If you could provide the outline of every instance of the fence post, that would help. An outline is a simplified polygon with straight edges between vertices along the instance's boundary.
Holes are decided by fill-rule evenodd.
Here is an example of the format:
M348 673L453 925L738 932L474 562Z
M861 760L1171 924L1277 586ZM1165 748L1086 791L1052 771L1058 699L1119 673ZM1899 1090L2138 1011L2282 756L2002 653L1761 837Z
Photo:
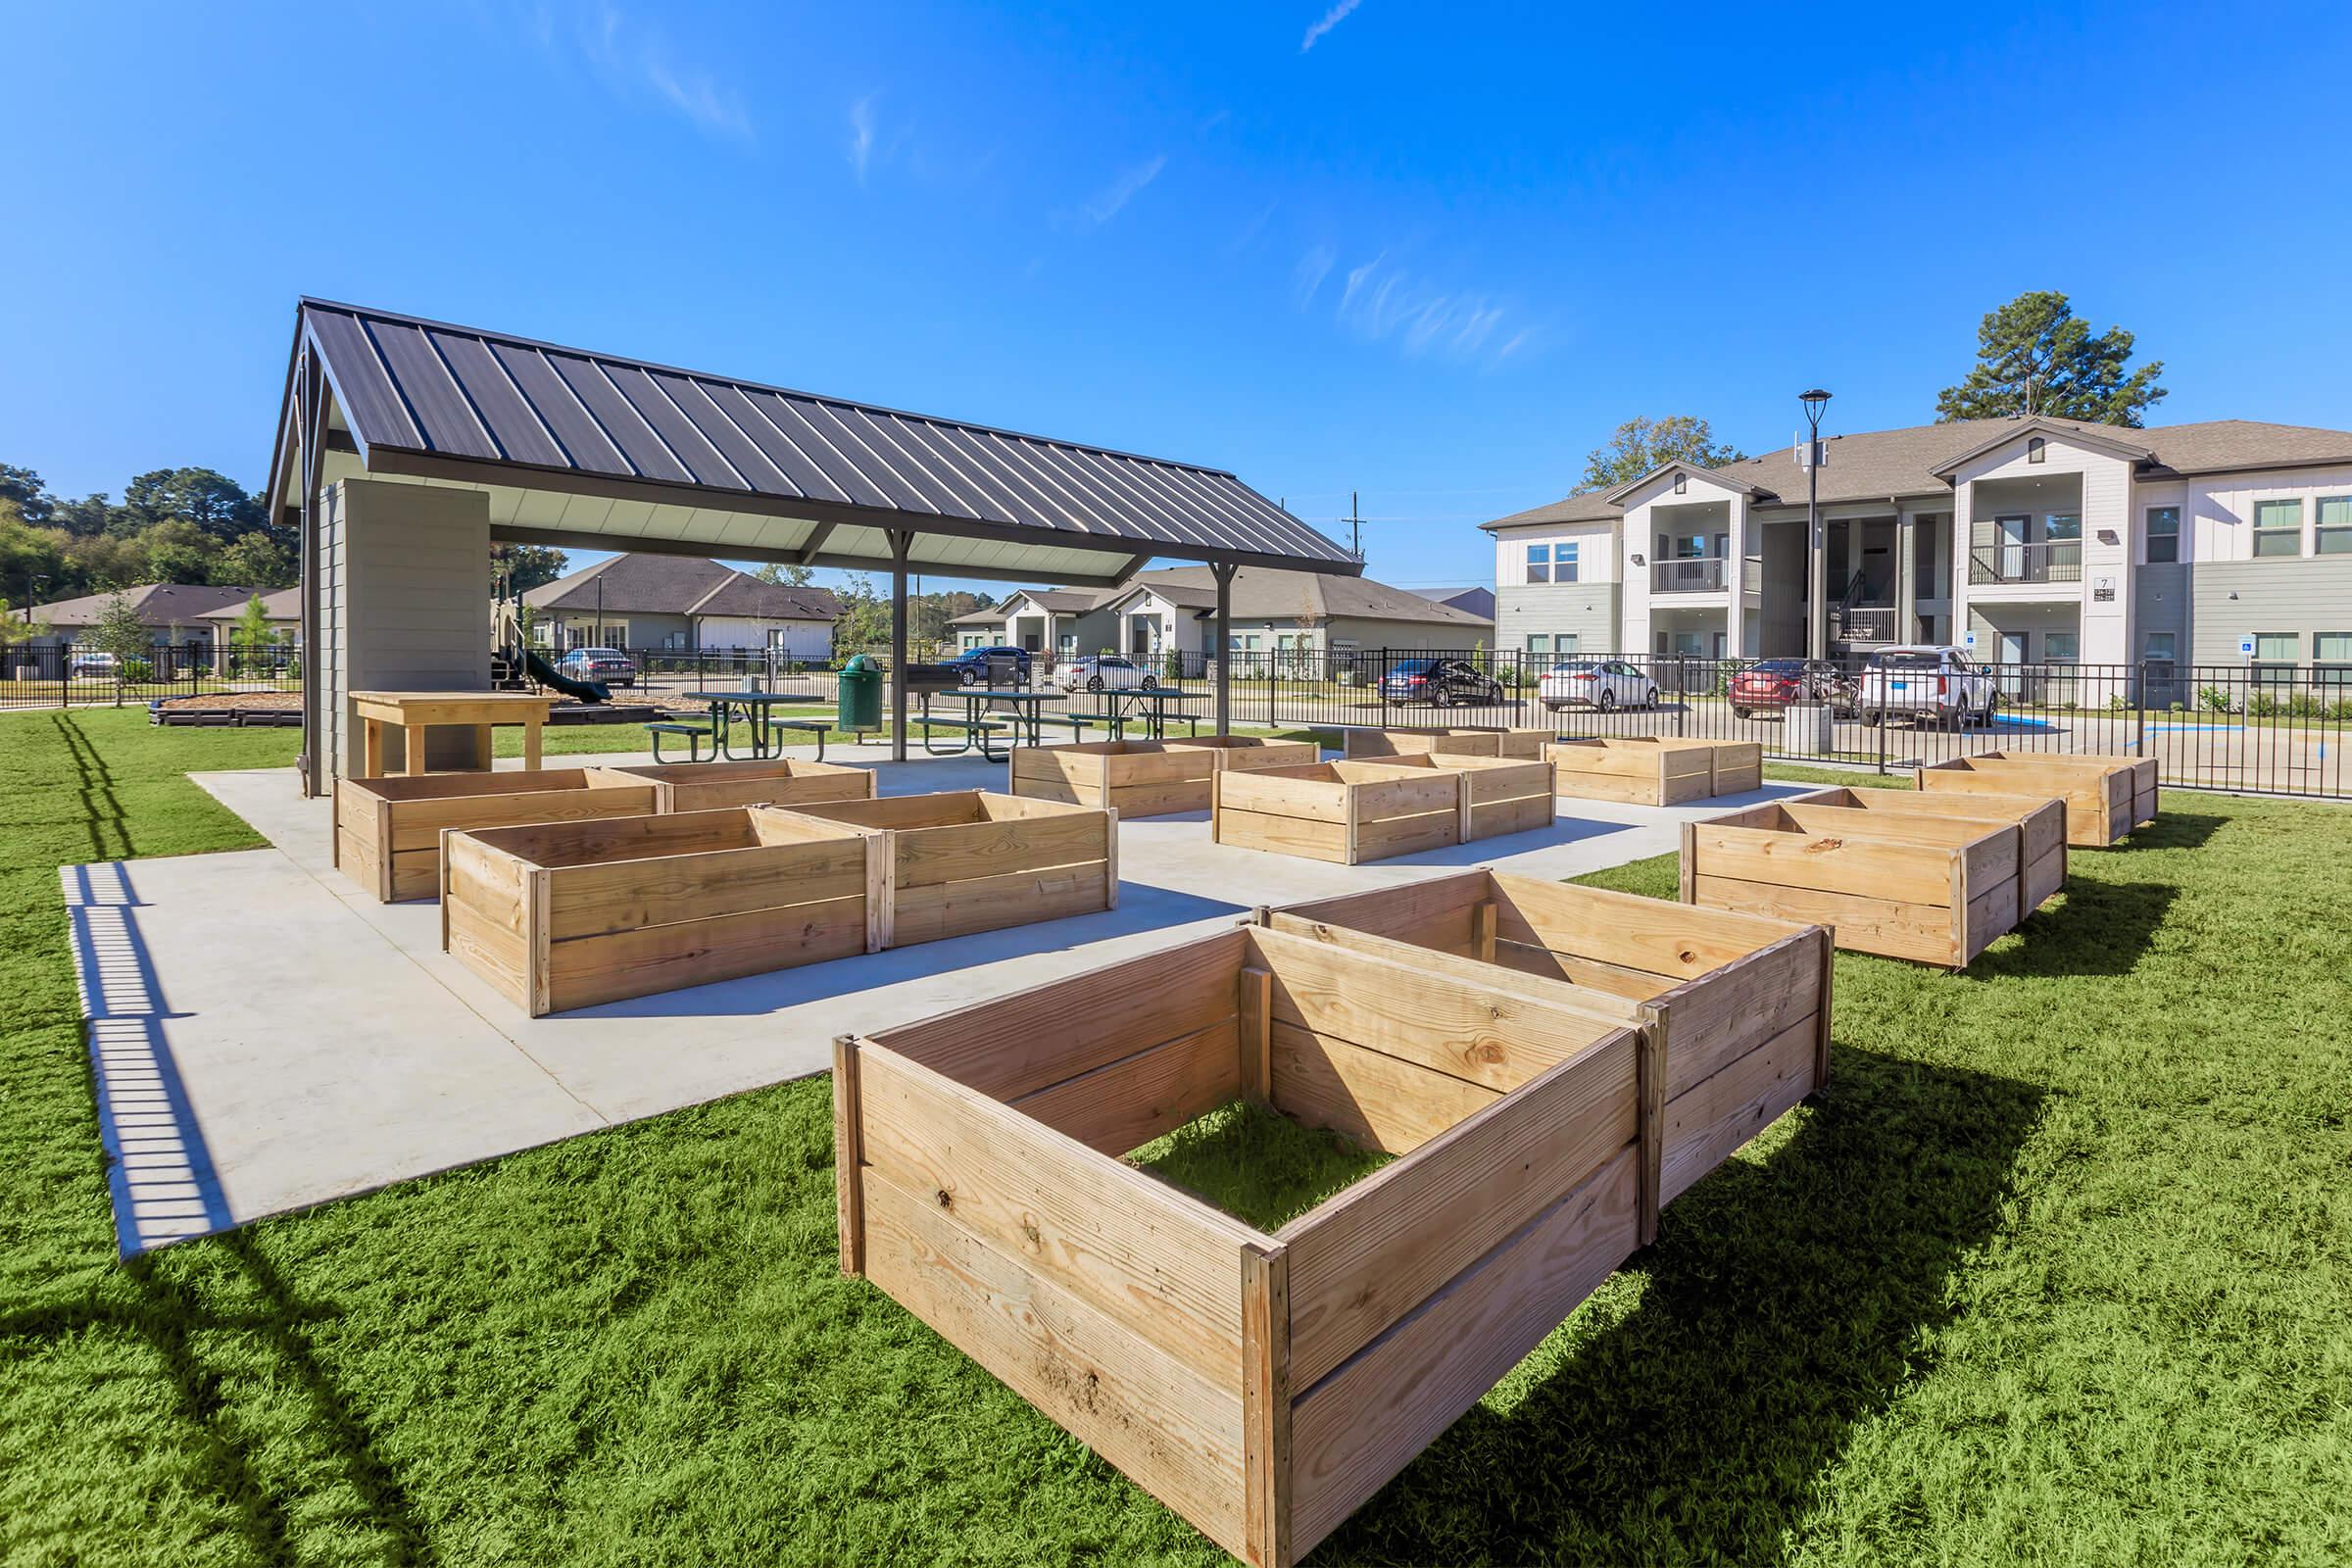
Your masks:
M2137 665L2137 676L2133 686L2133 705L2135 715L2135 733L2133 751L2135 757L2145 757L2145 742L2148 671L2147 663L2144 660Z

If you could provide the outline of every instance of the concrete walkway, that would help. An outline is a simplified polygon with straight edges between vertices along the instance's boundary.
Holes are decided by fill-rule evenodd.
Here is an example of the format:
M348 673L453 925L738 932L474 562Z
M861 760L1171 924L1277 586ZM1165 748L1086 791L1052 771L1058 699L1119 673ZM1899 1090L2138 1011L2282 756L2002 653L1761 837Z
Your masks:
M125 1253L825 1069L836 1035L881 1029L1209 933L1257 906L1296 902L1482 864L1557 879L1674 850L1679 822L1786 790L1671 810L1569 801L1552 828L1352 868L1212 845L1201 813L1131 821L1120 826L1121 897L1116 910L917 946L530 1020L439 950L438 908L428 902L382 906L329 864L329 804L300 798L290 769L194 775L195 781L270 839L269 850L64 868L65 890L88 1014L122 1246ZM1003 768L960 759L889 763L881 748L840 748L841 760L876 766L885 795L1003 785Z

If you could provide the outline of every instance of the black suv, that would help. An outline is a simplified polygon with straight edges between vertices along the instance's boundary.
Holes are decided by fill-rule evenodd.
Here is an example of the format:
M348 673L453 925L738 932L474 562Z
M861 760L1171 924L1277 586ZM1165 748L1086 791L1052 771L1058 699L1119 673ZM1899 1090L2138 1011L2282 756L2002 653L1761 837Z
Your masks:
M983 685L987 679L991 658L1015 660L1019 681L1026 685L1031 677L1031 654L1027 651L1016 647L1001 645L973 649L945 662L943 667L955 671L960 684L964 686Z
M1498 705L1504 701L1504 689L1499 680L1475 668L1468 661L1457 659L1414 659L1394 662L1379 686L1383 702L1446 707L1458 705L1487 706Z

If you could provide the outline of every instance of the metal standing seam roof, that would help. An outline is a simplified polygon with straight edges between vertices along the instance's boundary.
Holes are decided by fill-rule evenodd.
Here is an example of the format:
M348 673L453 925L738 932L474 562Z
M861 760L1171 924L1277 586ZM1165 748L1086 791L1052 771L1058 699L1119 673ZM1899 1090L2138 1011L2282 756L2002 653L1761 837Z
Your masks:
M1362 570L1355 558L1227 472L572 349L307 297L300 303L298 340L316 347L361 461L370 473L654 499L667 504L808 520L810 559L833 527L903 529L1120 554L1256 563L1346 575Z

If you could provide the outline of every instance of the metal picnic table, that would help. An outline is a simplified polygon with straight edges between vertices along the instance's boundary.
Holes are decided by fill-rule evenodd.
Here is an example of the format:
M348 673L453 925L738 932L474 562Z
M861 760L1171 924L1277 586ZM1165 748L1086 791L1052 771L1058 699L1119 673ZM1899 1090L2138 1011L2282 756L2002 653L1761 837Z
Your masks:
M719 756L736 760L730 742L732 710L741 708L751 732L751 758L755 760L770 757L780 744L776 738L779 729L808 729L808 723L786 724L775 719L773 711L777 708L808 705L821 700L814 694L766 691L721 690L687 693L687 700L706 704L711 714L713 744ZM823 725L817 727L820 760L822 752Z
M1101 703L1096 714L1110 724L1114 738L1122 737L1129 714L1141 714L1147 739L1164 739L1166 721L1172 708L1177 710L1175 715L1192 721L1194 733L1198 733L1198 712L1182 710L1179 705L1206 701L1204 695L1168 687L1138 688L1089 693Z
M927 728L923 748L932 755L949 756L971 750L976 746L983 758L994 762L1004 759L988 749L988 727L984 722L988 708L1001 705L1010 717L1016 745L1025 724L1031 746L1041 743L1042 705L1055 694L1045 690L972 687L921 694L921 710L917 723L932 724L930 710L933 695L963 702L966 716L960 721L941 720L941 724L955 724L966 732L962 744L947 749L934 748Z

